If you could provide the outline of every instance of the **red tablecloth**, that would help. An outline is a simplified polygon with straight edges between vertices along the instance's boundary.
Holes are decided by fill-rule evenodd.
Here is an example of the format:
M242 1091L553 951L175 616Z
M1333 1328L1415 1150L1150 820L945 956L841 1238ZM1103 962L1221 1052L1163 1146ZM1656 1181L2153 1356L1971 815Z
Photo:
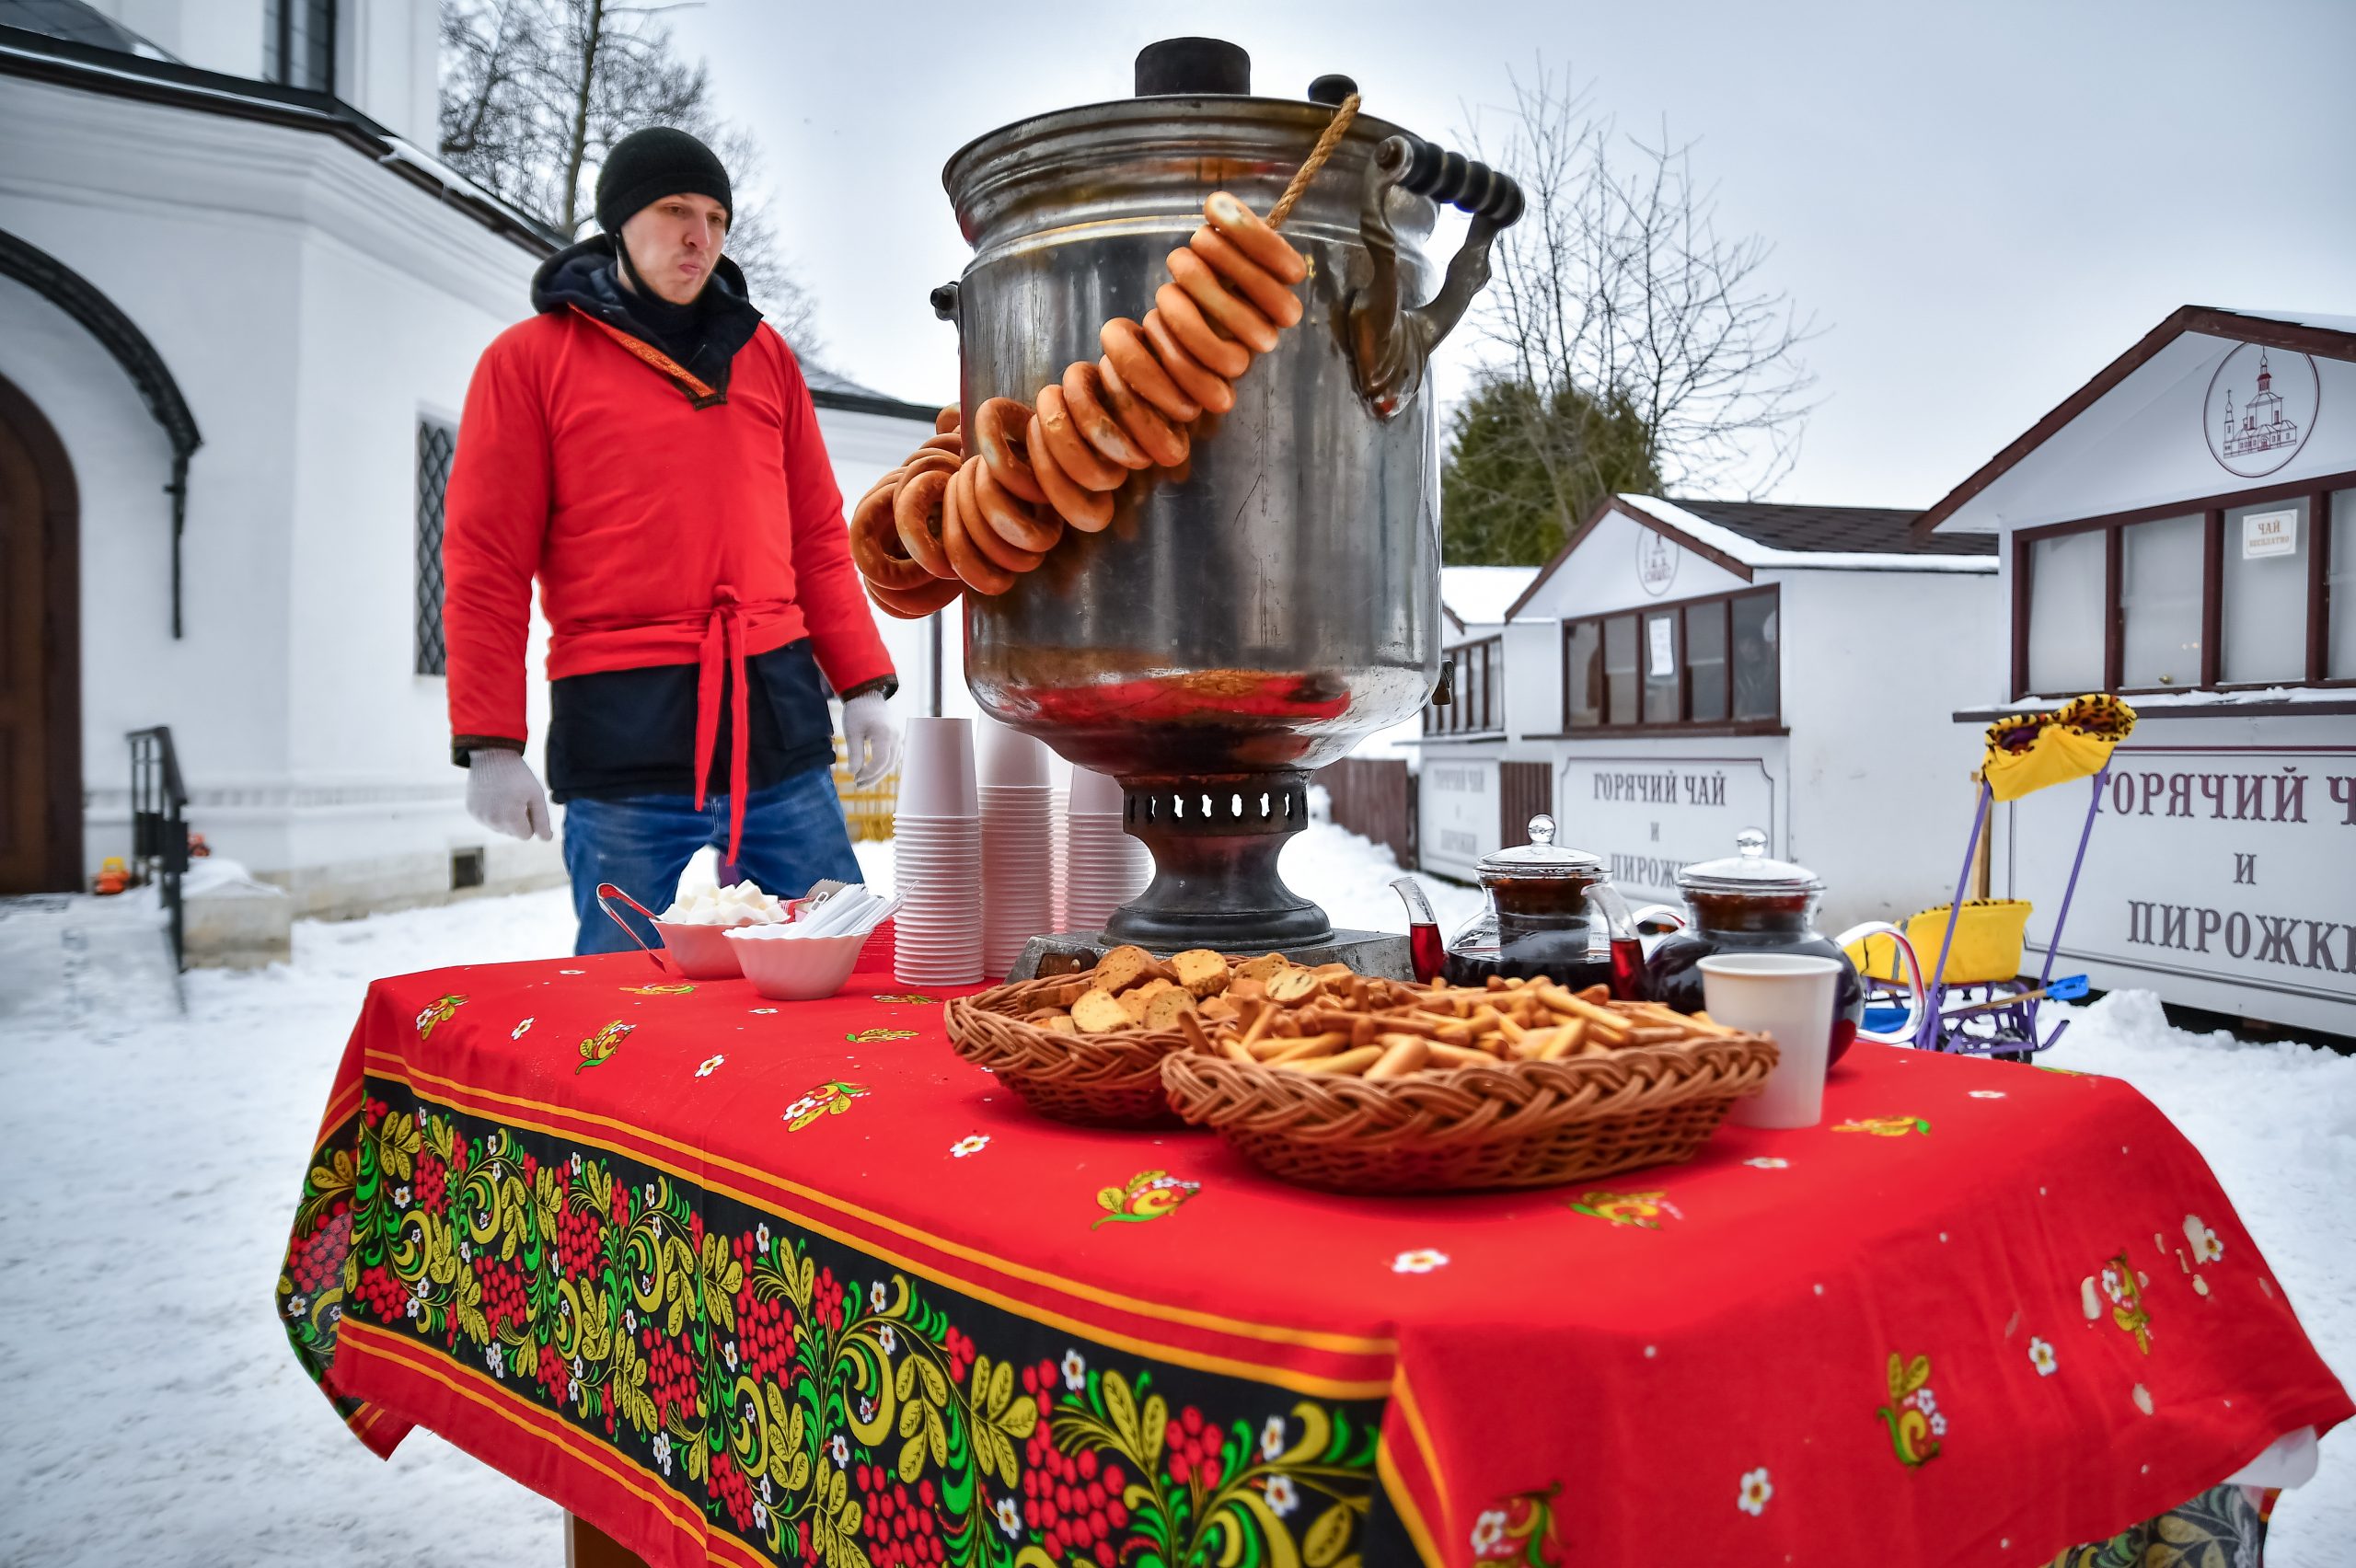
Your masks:
M433 971L374 986L332 1091L279 1293L296 1346L362 1439L382 1454L422 1424L604 1528L654 1563L1587 1563L2027 1564L2124 1529L2214 1485L2289 1429L2339 1423L2352 1409L2199 1155L2138 1092L2102 1078L1860 1045L1832 1078L1822 1126L1791 1133L1725 1129L1696 1161L1553 1192L1403 1202L1320 1195L1265 1180L1207 1134L1119 1135L1045 1123L945 1045L937 999L897 993L766 1004L743 983L673 984L637 955Z

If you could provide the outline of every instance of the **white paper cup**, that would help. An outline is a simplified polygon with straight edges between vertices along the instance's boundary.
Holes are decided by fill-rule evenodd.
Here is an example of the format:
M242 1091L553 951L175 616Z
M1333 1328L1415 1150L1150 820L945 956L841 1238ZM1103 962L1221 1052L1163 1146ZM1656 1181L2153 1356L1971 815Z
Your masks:
M1740 1124L1766 1128L1796 1128L1815 1125L1820 1119L1837 983L1843 965L1830 957L1773 953L1731 953L1702 958L1705 1008L1713 1020L1730 1028L1771 1036L1778 1047L1779 1060L1759 1094L1735 1101L1728 1119Z
M913 816L974 817L978 812L972 721L962 718L918 717L908 720L900 769L901 791L896 810Z
M1050 752L1040 741L1011 727L987 719L979 721L980 737L979 778L987 786L1028 786L1045 789L1050 784Z
M1125 796L1119 781L1114 778L1075 767L1072 774L1068 810L1072 815L1108 815L1117 819L1125 812Z

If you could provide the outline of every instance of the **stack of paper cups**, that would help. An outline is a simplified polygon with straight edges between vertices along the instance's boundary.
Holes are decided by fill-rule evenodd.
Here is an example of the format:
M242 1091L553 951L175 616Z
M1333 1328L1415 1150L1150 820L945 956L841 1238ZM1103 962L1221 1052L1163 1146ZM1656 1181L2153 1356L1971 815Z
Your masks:
M1052 929L1058 933L1069 930L1067 813L1068 799L1068 784L1056 790L1051 799L1052 891Z
M895 822L895 885L901 904L895 919L895 978L903 985L968 986L983 978L981 902L981 828L971 721L961 718L912 718L908 722Z
M1067 895L1066 918L1072 932L1099 932L1114 911L1144 891L1152 878L1152 860L1144 846L1123 831L1123 792L1116 779L1075 767L1065 821Z
M993 980L1005 977L1031 938L1056 930L1053 889L1054 793L1049 776L1050 754L1039 741L987 719L980 721L980 805L982 845L982 934L984 971Z

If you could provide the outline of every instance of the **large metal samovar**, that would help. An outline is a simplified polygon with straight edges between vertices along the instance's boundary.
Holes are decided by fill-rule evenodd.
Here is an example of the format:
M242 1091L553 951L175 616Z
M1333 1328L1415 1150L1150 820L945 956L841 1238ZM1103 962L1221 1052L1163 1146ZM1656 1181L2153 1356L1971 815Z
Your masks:
M1308 774L1428 701L1439 669L1436 432L1425 359L1486 280L1490 240L1521 208L1512 182L1360 113L1283 229L1309 262L1304 318L1236 383L1234 410L1198 421L1186 467L1133 478L1104 533L1072 533L1007 594L965 601L967 683L984 710L1125 785L1126 829L1154 851L1156 880L1108 923L1107 938L1154 947L1300 948L1332 940L1324 911L1285 887L1276 867L1284 840L1306 824ZM1095 359L1104 321L1143 317L1213 190L1229 190L1266 213L1331 119L1347 82L1321 78L1318 102L1248 97L1248 63L1233 46L1189 39L1152 47L1138 58L1139 98L1043 114L989 133L956 153L942 178L975 259L934 301L961 329L965 419L994 395L1028 400L1076 359ZM1435 271L1420 253L1438 212L1423 190L1475 212L1470 234L1435 297Z

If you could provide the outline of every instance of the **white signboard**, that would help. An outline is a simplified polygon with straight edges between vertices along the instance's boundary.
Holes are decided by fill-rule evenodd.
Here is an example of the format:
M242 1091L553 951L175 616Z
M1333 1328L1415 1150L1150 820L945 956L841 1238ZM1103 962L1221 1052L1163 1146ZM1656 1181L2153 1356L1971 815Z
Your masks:
M1467 882L1476 880L1478 860L1502 847L1498 763L1493 759L1443 760L1427 753L1421 766L1418 787L1418 857L1423 869Z
M2116 753L2055 964L2057 974L2086 972L2097 987L2154 989L2165 1001L2346 1033L2356 1028L2356 749L2319 747L2125 747ZM2086 784L2043 790L2011 805L1999 893L2032 900L2026 962L2033 973L2053 929L2091 793Z
M2294 509L2278 511L2246 514L2243 520L2242 555L2246 560L2296 555L2298 512Z
M1757 757L1698 758L1621 755L1611 757L1567 757L1558 764L1558 841L1600 855L1623 892L1633 898L1677 901L1676 874L1684 865L1735 854L1737 835L1748 827L1768 834L1770 857L1782 854L1776 781Z

